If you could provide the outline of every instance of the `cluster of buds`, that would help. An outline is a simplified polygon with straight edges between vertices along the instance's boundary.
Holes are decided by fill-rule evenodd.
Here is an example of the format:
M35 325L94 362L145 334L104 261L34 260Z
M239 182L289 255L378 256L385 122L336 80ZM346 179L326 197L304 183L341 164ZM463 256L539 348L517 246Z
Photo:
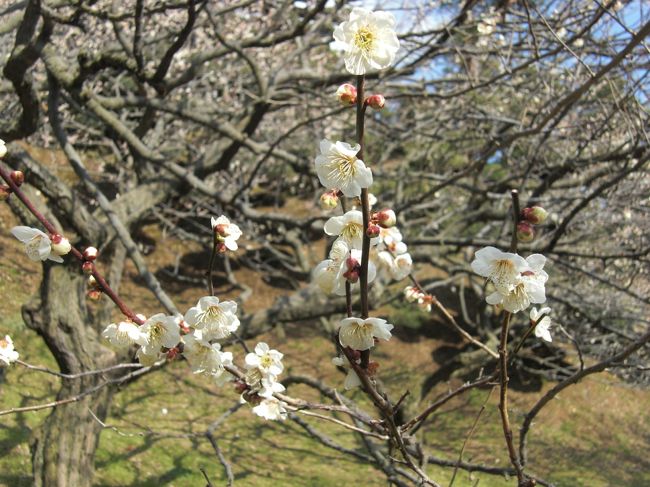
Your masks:
M321 209L327 211L335 209L338 206L339 202L338 190L331 190L322 194L320 198L320 205Z
M419 287L415 286L408 286L404 289L404 293L406 301L412 303L416 302L420 308L425 311L430 312L431 310L432 304L434 297L422 291Z
M340 104L344 106L351 106L356 104L357 100L357 90L355 86L346 82L337 89L336 96ZM373 94L364 99L364 104L376 110L380 110L384 108L386 100L384 96L380 94Z
M100 288L99 284L94 276L90 275L87 281L88 290L85 295L90 299L96 301L100 299L102 294L101 288Z
M361 266L358 260L350 256L346 260L345 264L347 270L343 273L343 277L348 281L353 284L357 282L359 278L361 270Z
M24 183L25 177L23 172L18 170L10 172L10 177L13 183L18 187L19 187ZM3 183L0 187L0 200L4 200L8 199L12 191L11 187ZM4 147L4 145L0 146L0 147Z
M540 206L526 207L521 212L521 220L517 225L517 237L518 241L526 243L531 242L535 237L535 233L533 225L538 225L542 223L546 220L548 214L546 210Z

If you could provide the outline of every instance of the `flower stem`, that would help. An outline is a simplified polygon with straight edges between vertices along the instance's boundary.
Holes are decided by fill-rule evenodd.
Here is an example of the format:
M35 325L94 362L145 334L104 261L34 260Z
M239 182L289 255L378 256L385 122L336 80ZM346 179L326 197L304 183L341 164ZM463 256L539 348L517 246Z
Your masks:
M361 188L361 203L364 234L363 233L361 267L359 280L360 286L361 319L368 318L369 314L368 289L368 273L370 246L370 238L367 234L367 230L370 222L370 212L368 194L368 188ZM366 110L364 90L365 75L359 75L356 80L357 88L356 115L356 134L357 142L360 147L357 157L362 160L364 159L365 110ZM361 352L361 365L363 369L368 368L370 352L367 350Z

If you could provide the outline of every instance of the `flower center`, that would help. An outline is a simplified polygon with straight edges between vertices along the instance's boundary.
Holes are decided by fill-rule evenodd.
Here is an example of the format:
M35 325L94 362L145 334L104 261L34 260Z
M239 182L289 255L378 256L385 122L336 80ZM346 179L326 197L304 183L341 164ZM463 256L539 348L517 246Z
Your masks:
M218 325L224 322L225 315L222 309L215 305L209 307L202 313L198 316L197 324L207 325L216 324Z
M148 333L150 342L155 343L161 340L165 332L165 328L162 322L158 322L151 326Z
M273 359L268 355L265 355L261 357L260 364L262 368L268 369L273 363Z
M0 339L0 348L8 348L9 343L4 339Z
M495 260L492 267L492 271L489 277L498 287L507 287L516 275L516 267L512 261L508 259Z
M372 49L374 41L374 35L372 31L366 26L360 28L355 34L354 41L354 45L358 48L365 53L367 53Z
M362 225L354 222L350 222L345 225L341 231L341 235L346 239L350 241L357 239L362 236Z
M353 178L356 173L356 168L354 164L356 157L346 157L338 156L331 160L331 161L328 165L329 173L329 177L334 180L344 182Z

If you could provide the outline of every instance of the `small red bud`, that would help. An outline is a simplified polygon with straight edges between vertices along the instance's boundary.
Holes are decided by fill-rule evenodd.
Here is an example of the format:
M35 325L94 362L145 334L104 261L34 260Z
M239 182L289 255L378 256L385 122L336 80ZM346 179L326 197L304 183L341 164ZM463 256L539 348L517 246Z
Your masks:
M10 173L10 177L16 186L21 186L24 182L25 179L24 174L22 171L16 170L17 171L13 171Z
M167 359L169 360L173 360L177 358L180 353L179 349L176 347L172 348L167 351Z
M523 209L521 213L521 217L529 223L534 224L540 224L544 222L548 216L548 212L543 208L539 206L534 206L532 207L528 207Z
M368 237L373 238L377 237L380 235L381 231L381 227L375 223L371 223L368 227L366 233Z
M83 254L83 258L88 261L93 261L97 258L98 254L98 250L94 247L88 247L84 250Z
M86 274L92 274L93 270L93 266L92 262L88 261L84 261L82 264L82 271Z
M233 383L235 390L238 393L243 393L248 389L248 385L244 382L240 380L237 380L233 382Z
M225 244L226 243L220 242L218 243L217 244L216 249L218 253L222 254L226 253L228 249L227 248Z
M385 104L385 98L383 95L379 94L373 94L366 99L366 104L372 108L376 110L380 110L384 108Z
M12 192L11 188L7 185L2 184L1 186L0 184L0 201L3 201L8 199Z
M179 324L180 329L182 334L188 334L192 331L191 330L188 324L183 320L181 320Z
M91 289L87 291L86 296L90 299L96 301L100 299L102 294L102 292L98 289Z
M337 90L336 95L338 100L341 104L347 106L356 104L357 94L357 90L355 86L346 83L340 86Z
M528 222L522 222L517 225L517 240L524 243L530 242L534 239L535 233L533 228Z
M225 237L227 236L227 225L221 224L217 224L213 229L213 230L218 236Z

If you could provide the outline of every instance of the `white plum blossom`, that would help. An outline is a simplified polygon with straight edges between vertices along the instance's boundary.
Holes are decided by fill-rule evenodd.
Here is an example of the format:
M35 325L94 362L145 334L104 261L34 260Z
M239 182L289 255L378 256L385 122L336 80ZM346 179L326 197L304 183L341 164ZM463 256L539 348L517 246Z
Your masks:
M335 294L341 296L345 296L345 288L346 278L344 274L348 271L348 257L360 263L362 258L362 252L358 249L350 249L349 245L343 240L337 239L334 243L330 252L329 258L319 263L313 272L313 280L325 294ZM368 283L372 282L376 276L376 265L371 261L368 262ZM353 287L359 285L355 283Z
M257 406L253 407L253 412L257 415L268 420L285 420L287 417L287 412L285 408L285 403L273 398L264 398Z
M392 65L400 44L395 32L395 20L392 14L381 11L373 12L366 9L357 7L352 10L348 21L342 23L334 29L334 38L339 46L344 50L344 57L346 69L353 75L362 75L369 71L384 69Z
M392 336L390 332L394 326L379 318L368 318L364 319L351 317L342 320L338 325L339 333L339 341L342 346L357 350L367 350L374 346L374 338L378 338L388 341Z
M225 370L224 366L231 366L233 357L231 352L222 352L221 347L219 343L210 343L202 337L201 331L195 331L195 333L187 335L183 338L184 344L183 354L188 361L194 373L197 374L211 375L217 377L221 376Z
M393 261L394 265L390 269L391 275L394 280L398 281L404 279L411 273L413 266L412 256L408 253L403 253L403 254L396 256Z
M2 158L6 155L7 151L7 149L5 143L1 138L0 140L0 158Z
M488 246L476 252L475 257L471 264L472 270L477 274L486 278L493 283L497 291L502 294L506 295L510 293L522 272L530 270L528 262L522 257L517 254L503 252L493 246Z
M12 234L25 245L25 251L28 257L34 261L39 261L51 260L58 263L62 263L63 259L52 250L52 242L48 235L38 229L25 226L17 226L11 229Z
M515 278L510 291L506 294L497 291L487 296L486 299L487 303L494 305L501 304L505 310L514 313L527 309L531 303L540 304L546 302L545 289L545 284L548 279L548 275L543 269L546 259L542 254L534 254L525 259L526 264L528 268Z
M179 317L169 316L162 313L158 313L148 318L141 327L141 331L144 336L145 342L140 351L140 356L145 355L150 357L148 358L158 357L161 348L164 347L170 349L176 346L180 341L180 336Z
M12 339L9 335L5 335L4 339L0 339L0 366L7 366L19 359L19 352L15 351Z
M227 217L223 215L217 218L211 217L211 226L216 235L221 238L225 246L228 250L235 251L239 248L236 241L242 236L242 232L238 226L230 221Z
M122 321L116 324L114 323L108 325L102 332L102 338L113 348L119 351L124 351L134 344L141 345L141 346L146 344L146 337L139 326L130 321Z
M537 308L533 307L530 312L530 319L535 323L535 327L534 332L536 337L540 338L548 342L552 342L552 338L550 333L551 319L549 315L552 310L548 307L541 308L538 312Z
M284 367L282 363L283 354L276 350L271 349L265 342L261 342L256 345L254 353L248 353L245 358L246 368L250 370L253 369L259 369L263 376L271 375L276 376L282 373Z
M265 398L272 398L275 393L281 393L285 391L285 387L281 383L277 381L275 376L270 375L262 378L260 382L260 388L257 392L258 396Z
M353 147L346 143L338 141L334 143L324 138L320 143L320 153L315 160L316 171L321 184L328 189L338 189L347 197L355 197L361 195L361 189L369 187L373 183L372 171L365 166L364 162L356 157L360 149L359 144Z
M344 389L348 390L352 389L361 385L361 381L356 373L352 367L350 367L347 361L344 357L338 356L332 359L332 363L336 366L342 367L346 369L347 373L344 382Z
M219 298L212 296L206 296L199 299L197 305L189 309L184 316L184 321L190 326L203 332L203 338L209 340L225 338L238 329L240 321L236 315L237 309L237 304L233 301L226 301L220 302Z
M352 248L361 249L364 234L363 219L362 212L357 210L351 210L340 216L332 217L328 219L324 226L324 230L327 235L336 236L343 240Z

